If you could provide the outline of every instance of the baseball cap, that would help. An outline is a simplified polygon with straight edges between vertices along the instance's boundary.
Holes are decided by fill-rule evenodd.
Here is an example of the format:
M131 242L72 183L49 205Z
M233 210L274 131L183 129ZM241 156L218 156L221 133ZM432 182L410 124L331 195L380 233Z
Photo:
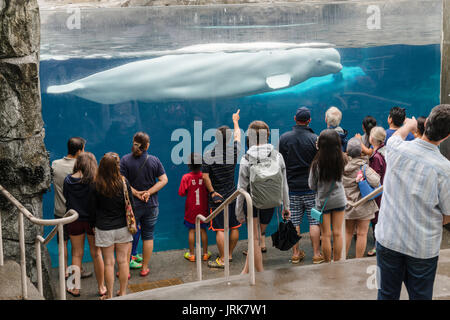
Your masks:
M306 121L310 119L310 110L306 107L300 107L299 109L298 107L295 118L298 121Z

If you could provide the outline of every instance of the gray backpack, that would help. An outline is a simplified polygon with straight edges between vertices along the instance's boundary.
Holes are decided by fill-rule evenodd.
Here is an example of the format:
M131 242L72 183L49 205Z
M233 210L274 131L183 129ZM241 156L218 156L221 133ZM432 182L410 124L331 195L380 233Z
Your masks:
M249 185L250 193L253 202L253 206L259 209L275 208L282 204L283 194L283 176L282 169L277 159L279 151L273 150L268 157L262 159L253 157L248 154L245 155L245 159L249 161L249 172L250 170Z

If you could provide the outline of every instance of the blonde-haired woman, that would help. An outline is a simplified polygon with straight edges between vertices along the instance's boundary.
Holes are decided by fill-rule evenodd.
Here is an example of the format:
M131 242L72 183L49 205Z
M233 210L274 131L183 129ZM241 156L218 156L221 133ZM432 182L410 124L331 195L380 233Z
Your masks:
M386 132L384 128L378 126L371 129L369 140L373 147L373 153L369 160L369 165L373 170L379 174L380 178L380 184L383 185L384 176L386 171L385 150L384 142L386 137ZM371 220L372 227L373 231L374 243L376 243L375 234L375 227L377 223L379 210L375 214L375 218ZM368 256L373 256L377 253L375 247L368 252ZM375 199L379 209L380 208L382 196Z

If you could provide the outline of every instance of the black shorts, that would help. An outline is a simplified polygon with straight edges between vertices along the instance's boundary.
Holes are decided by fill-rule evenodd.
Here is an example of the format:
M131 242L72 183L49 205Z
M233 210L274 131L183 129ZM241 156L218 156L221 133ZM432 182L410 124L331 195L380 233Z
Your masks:
M260 223L263 224L268 225L273 217L274 211L275 208L262 209L256 209L258 208L253 207L253 217L256 218L258 217L258 210L259 210L259 215ZM247 220L247 207L248 206L244 205L244 211L245 217Z
M241 225L237 220L235 212L236 202L237 201L234 201L228 205L229 211L228 209L229 215L229 228L232 229L236 229L240 227ZM211 222L211 224L210 229L214 231L224 231L224 211L223 211L217 215ZM210 204L210 211L211 213L219 206L214 206Z
M64 224L66 225L63 225L63 237L64 241L68 241L70 239L69 236L68 228L68 224ZM60 219L63 218L56 215L54 215L54 218L56 219ZM57 241L59 241L59 233L57 233Z
M94 236L94 234L93 230L90 226L89 222L87 221L83 221L77 220L67 225L67 230L69 235L71 236L75 236L82 235L86 233L89 235Z

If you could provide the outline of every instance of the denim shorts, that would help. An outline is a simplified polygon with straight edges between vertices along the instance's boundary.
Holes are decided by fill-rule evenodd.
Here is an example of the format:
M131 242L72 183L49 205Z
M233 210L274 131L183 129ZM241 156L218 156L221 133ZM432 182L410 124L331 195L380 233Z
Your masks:
M327 214L332 212L335 211L345 211L345 207L340 207L338 208L328 209L323 211L323 214Z
M142 240L154 240L154 228L157 221L158 216L159 212L159 207L137 207L134 211L136 221L141 227L141 234Z

